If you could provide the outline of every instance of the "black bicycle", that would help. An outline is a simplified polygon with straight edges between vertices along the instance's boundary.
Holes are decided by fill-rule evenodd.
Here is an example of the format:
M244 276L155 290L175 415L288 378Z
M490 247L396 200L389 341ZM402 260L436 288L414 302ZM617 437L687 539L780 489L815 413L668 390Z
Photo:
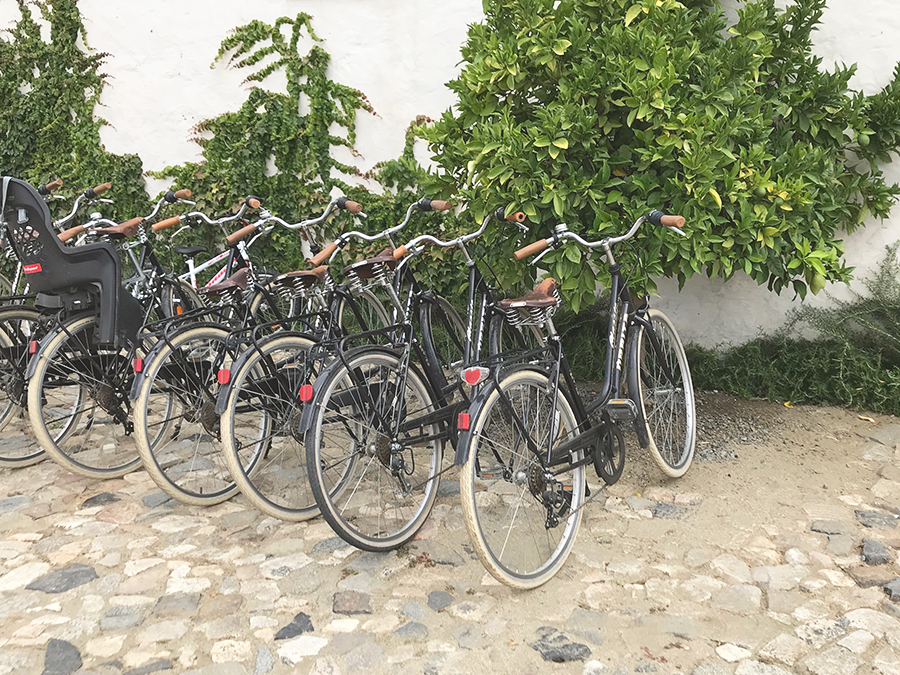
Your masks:
M485 382L460 423L457 464L461 464L460 490L464 519L475 551L488 571L502 583L522 590L545 584L562 567L574 544L587 496L585 469L589 464L608 485L620 478L626 453L620 423L632 423L641 447L648 449L666 475L678 478L689 469L693 456L696 428L694 394L684 348L670 319L631 292L613 255L613 246L632 237L645 220L680 232L685 219L655 211L638 219L625 235L589 242L559 224L551 236L515 252L517 260L570 240L584 247L603 249L611 276L608 340L603 388L595 400L585 403L578 393L551 317L558 304L555 280L547 279L530 295L500 303L512 324L543 323L549 333L546 348L522 355L515 364L474 368L466 374L473 383Z
M441 475L450 468L443 461L444 444L455 440L457 415L468 407L467 393L458 378L459 369L479 357L498 312L493 293L465 245L480 236L494 218L522 222L524 214L505 215L502 209L487 216L477 231L445 242L425 234L396 250L393 257L401 260L395 284L386 288L400 312L398 323L382 333L390 337L389 345L370 345L339 352L339 356L316 380L304 400L308 400L299 426L305 431L306 465L310 485L320 512L338 535L358 548L370 551L392 550L411 540L427 519L436 498ZM442 343L434 338L440 333L452 337L456 332L438 324L440 312L431 294L419 288L409 274L409 259L420 252L426 243L461 249L469 272L467 307L464 339Z

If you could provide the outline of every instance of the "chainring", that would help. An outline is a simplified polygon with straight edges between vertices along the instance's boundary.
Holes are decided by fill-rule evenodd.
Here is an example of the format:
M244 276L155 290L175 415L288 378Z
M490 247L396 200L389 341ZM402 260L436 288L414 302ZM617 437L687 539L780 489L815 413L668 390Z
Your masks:
M598 477L602 478L608 486L618 482L623 472L625 461L625 445L624 436L616 423L604 422L604 427L599 436L597 444L593 450L593 457L594 467Z

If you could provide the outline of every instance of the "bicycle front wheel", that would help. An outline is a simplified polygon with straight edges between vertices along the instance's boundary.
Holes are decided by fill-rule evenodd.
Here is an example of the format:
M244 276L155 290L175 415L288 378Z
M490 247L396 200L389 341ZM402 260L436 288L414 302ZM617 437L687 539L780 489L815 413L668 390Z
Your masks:
M318 383L318 391L311 404L314 416L306 435L307 468L311 487L323 516L339 536L356 547L369 551L392 551L411 540L426 521L437 495L443 451L443 443L440 425L424 417L434 411L434 402L424 379L398 355L386 351L362 350L333 364Z
M681 341L671 321L660 311L651 308L647 315L653 333L639 325L634 335L630 362L637 372L631 379L635 397L646 426L651 454L662 471L668 476L675 478L684 475L692 463L696 434L696 414L694 393L687 358Z
M464 520L474 548L483 565L496 579L513 588L530 589L546 583L558 572L571 552L581 520L586 486L584 465L572 467L583 459L582 451L554 461L553 466L544 466L547 448L567 440L576 432L577 418L562 388L555 393L547 375L535 370L518 370L506 377L487 396L471 417L470 431L458 441L468 444L468 455L461 472L460 490ZM534 443L536 453L529 449L527 438Z

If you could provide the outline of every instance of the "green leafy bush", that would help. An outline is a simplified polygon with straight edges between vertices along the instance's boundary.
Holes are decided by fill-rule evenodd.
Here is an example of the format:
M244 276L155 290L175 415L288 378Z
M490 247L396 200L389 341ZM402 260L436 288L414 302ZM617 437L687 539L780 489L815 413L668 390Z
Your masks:
M547 236L549 225L562 221L587 234L622 232L639 215L654 207L686 216L688 238L645 227L638 240L650 276L676 276L681 283L698 272L727 279L740 270L777 293L788 286L801 296L821 290L827 282L850 280L839 235L860 225L869 213L885 218L900 189L886 183L876 164L897 148L900 137L900 70L883 92L867 97L848 89L853 66L822 72L820 59L811 53L811 34L820 19L826 0L801 0L780 11L771 0L745 3L738 22L727 30L720 6L701 0L485 0L485 21L471 25L462 53L464 69L448 86L459 96L456 105L423 132L443 172L430 178L446 195L462 194L476 217L501 203L526 212L535 224L534 236ZM598 256L569 247L544 258L575 310L593 300ZM502 272L506 280L521 278L523 268L508 262Z

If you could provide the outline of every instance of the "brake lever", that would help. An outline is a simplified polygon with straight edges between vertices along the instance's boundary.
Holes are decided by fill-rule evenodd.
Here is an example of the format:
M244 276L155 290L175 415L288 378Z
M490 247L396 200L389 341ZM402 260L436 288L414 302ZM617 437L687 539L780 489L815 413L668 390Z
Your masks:
M184 199L180 199L179 201L178 199L178 203L186 204L194 206L196 205L196 202L194 201Z
M555 250L555 246L551 246L546 249L540 253L537 257L532 260L531 265L537 265L544 256L551 251Z
M666 226L666 230L667 229L671 230L682 236L687 237L687 233L682 230L682 229L671 226Z

